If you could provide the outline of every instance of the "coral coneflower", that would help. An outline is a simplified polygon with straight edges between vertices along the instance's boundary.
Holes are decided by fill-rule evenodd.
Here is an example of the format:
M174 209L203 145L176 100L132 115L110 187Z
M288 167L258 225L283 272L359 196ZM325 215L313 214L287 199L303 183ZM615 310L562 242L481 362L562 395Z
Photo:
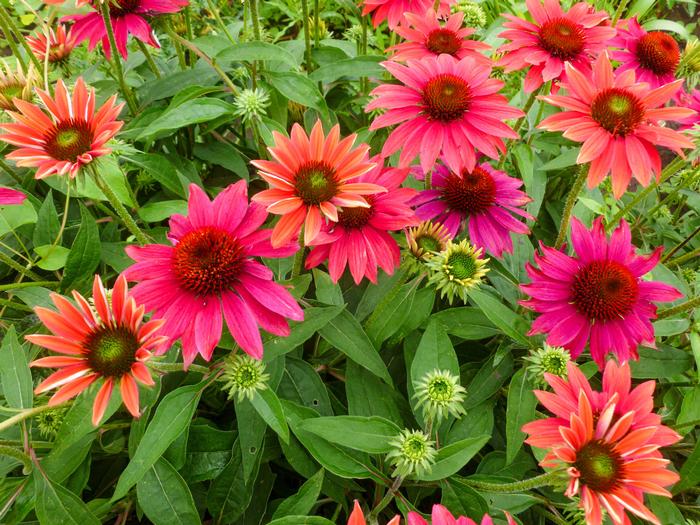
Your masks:
M367 525L367 523L363 511L356 499L354 502L353 510L348 520L347 525ZM388 522L387 525L400 525L400 516L397 515Z
M468 225L469 237L474 244L485 249L499 258L504 251L512 253L513 247L510 233L529 234L530 230L527 225L514 218L513 214L529 219L535 218L520 208L532 200L524 192L518 189L523 183L518 179L510 177L503 172L495 169L485 162L476 166L471 171L464 169L454 172L441 164L433 170L432 185L434 189L422 191L411 203L417 207L416 214L420 219L433 219L445 225L452 236L456 237L465 223Z
M464 13L459 13L446 17L443 24L432 8L423 14L405 13L406 24L399 25L395 30L397 34L404 38L404 42L387 49L391 56L392 60L401 61L416 59L443 54L448 54L458 59L469 56L490 64L490 59L479 52L491 49L488 44L468 38L475 33L475 29L463 27Z
M49 401L49 406L57 405L79 394L100 378L104 380L96 396L93 407L92 424L98 425L103 416L114 388L119 387L124 405L135 418L140 416L138 382L149 387L154 384L145 362L151 358L153 352L164 350L168 339L161 331L164 321L159 319L143 322L145 308L129 295L126 279L122 276L118 278L109 297L99 277L95 276L93 287L94 308L79 292L72 291L77 307L65 297L54 293L51 297L58 311L40 307L35 308L36 315L54 335L33 334L26 337L30 342L63 355L40 358L29 364L34 367L59 368L36 388L35 392L39 394L55 388L59 388Z
M431 525L479 525L474 521L467 517L463 516L456 518L451 514L447 508L439 504L435 504L432 509L431 520ZM408 525L428 525L428 523L419 513L411 511L408 515ZM484 515L481 521L480 525L495 525L492 519L489 515ZM505 513L509 525L517 525L511 516L507 513Z
M539 0L526 0L527 9L532 17L533 23L509 14L502 14L508 21L502 25L507 29L498 36L511 41L499 48L498 52L506 53L497 63L508 72L529 68L524 83L525 92L532 92L549 80L561 80L565 73L565 64L570 63L581 71L590 72L590 61L607 48L608 42L616 33L614 28L601 24L609 18L605 11L595 11L592 6L585 2L575 3L568 12L563 11L558 0L546 0L543 5Z
M244 351L257 359L262 358L263 349L259 326L276 335L289 335L288 319L303 321L303 312L287 289L273 281L273 272L252 257L288 257L298 250L297 242L288 243L276 249L270 245L271 230L259 229L268 216L263 206L248 202L246 183L241 181L222 191L212 202L198 185L190 185L188 216L173 215L170 220L169 245L127 246L127 254L137 262L123 272L129 280L138 281L132 292L136 299L165 319L163 332L172 339L181 339L185 365L189 366L199 353L208 361L221 337L223 318L235 340Z
M338 208L371 207L363 196L386 192L385 188L376 184L358 181L358 177L367 173L375 166L368 158L369 145L361 144L354 148L355 134L340 140L339 125L335 125L326 137L319 119L308 136L299 124L292 126L291 139L273 131L275 146L268 149L274 161L258 160L250 162L259 169L260 175L271 187L253 196L253 201L265 204L268 212L282 216L274 228L271 240L273 246L280 246L296 238L304 224L304 244L309 245L320 232L325 219L335 222L339 221Z
M690 109L678 107L663 107L682 86L682 79L651 90L646 83L636 83L634 73L631 69L615 77L608 55L604 52L597 61L591 78L581 71L567 64L567 80L562 83L569 93L565 96L547 96L542 98L552 104L567 110L548 117L537 126L550 131L564 131L563 136L577 142L583 142L577 160L579 164L590 163L588 178L589 187L596 187L607 174L611 173L614 196L618 198L623 195L633 175L644 187L648 185L652 175L660 176L661 162L656 146L664 146L683 156L682 148L694 148L693 142L683 134L663 126L658 122L679 120L695 113Z
M386 20L390 30L394 30L404 18L406 13L412 13L422 16L435 4L432 0L362 0L363 9L362 14L364 16L371 13L373 26L378 27L382 22ZM453 0L440 0L438 11L438 16L444 16L450 13L450 5L456 2Z
M0 129L6 132L0 136L0 140L19 147L5 157L14 160L18 166L38 168L35 175L38 180L54 174L76 176L81 168L97 158L112 152L105 144L113 138L122 126L123 122L116 120L123 104L115 104L116 94L110 98L95 112L95 90L87 88L82 77L77 80L71 97L62 80L58 80L53 98L46 92L36 89L37 93L46 107L46 112L33 104L15 98L17 112L8 112L15 122L0 125Z
M188 0L114 0L108 2L111 24L113 28L116 46L122 57L127 59L127 40L129 34L133 34L135 38L155 48L160 47L145 16L176 13L189 4ZM73 20L74 24L71 30L77 44L88 39L88 47L91 52L100 42L108 60L111 55L111 50L106 27L100 11L100 0L90 0L89 3L95 11L85 14L79 14L62 17L62 21Z
M38 84L38 75L32 64L25 75L21 68L13 68L5 60L0 60L0 110L15 111L17 107L14 102L15 98L26 101L31 101L34 87Z
M603 508L615 525L626 525L630 523L626 511L658 525L660 521L644 504L644 493L670 497L670 493L664 488L678 481L679 475L667 469L669 462L662 457L659 448L679 441L681 437L671 429L660 424L660 418L652 413L654 381L647 382L630 392L630 373L628 364L618 365L612 360L608 360L603 379L603 392L594 392L585 377L572 362L568 366L569 381L547 374L546 378L555 393L536 391L537 398L555 416L526 424L522 429L531 436L525 441L535 447L549 450L541 464L546 467L565 467L570 479L566 492L567 497L580 496L580 506L585 510L586 524L601 525Z
M648 83L653 89L675 80L675 73L679 63L681 55L679 45L671 35L660 31L654 31L648 32L642 28L635 16L624 23L618 25L618 34L610 43L611 47L620 49L611 53L611 58L621 63L617 69L618 73L628 70L634 70L637 81Z
M40 32L37 33L33 36L27 37L27 42L35 56L43 63L48 51L48 59L50 63L61 64L67 60L76 44L76 40L72 31L66 29L64 25L58 25L55 31L50 27L48 36Z
M21 204L26 199L26 195L23 192L9 188L0 186L0 205L10 205Z
M661 247L648 256L636 255L628 225L624 220L607 239L601 217L596 219L590 231L578 219L573 218L571 237L576 256L572 257L559 250L541 245L542 255L535 255L536 267L528 263L526 268L532 283L520 287L532 298L521 303L541 314L532 325L531 334L547 333L547 344L566 347L576 359L589 341L592 358L602 367L606 353L612 352L622 361L638 358L637 348L640 343L654 346L654 329L650 321L656 318L656 302L674 301L682 296L679 291L667 284L641 279L659 262Z
M431 169L440 155L454 171L462 167L472 171L476 164L477 150L493 159L505 152L504 138L519 137L503 120L523 116L522 111L508 106L506 98L498 93L504 83L490 77L491 67L469 56L459 60L447 54L409 61L404 65L390 61L382 65L403 84L385 84L374 89L372 93L376 98L367 105L366 112L383 107L388 110L372 122L369 129L373 130L401 123L390 135L382 148L382 155L386 157L401 149L400 166L406 166L418 155L423 171Z
M400 187L408 173L408 169L384 168L382 159L373 158L378 164L373 170L357 179L360 182L372 183L386 188L387 192L366 197L369 207L342 208L338 213L338 222L329 224L312 242L313 247L306 260L306 268L314 268L327 259L331 278L335 283L339 280L346 266L349 266L351 274L357 285L366 276L371 282L376 283L378 266L388 274L393 274L394 270L400 263L400 250L396 241L388 232L416 224L415 214L408 203L416 194L416 190Z

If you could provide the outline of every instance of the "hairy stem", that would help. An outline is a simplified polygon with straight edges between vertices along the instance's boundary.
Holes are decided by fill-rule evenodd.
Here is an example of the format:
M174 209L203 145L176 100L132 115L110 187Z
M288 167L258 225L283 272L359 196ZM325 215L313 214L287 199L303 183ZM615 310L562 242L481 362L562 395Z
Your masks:
M561 248L566 238L573 209L584 185L588 174L588 164L584 164L579 167L579 172L571 188L566 200L560 223L558 235L554 246L557 250Z
M122 93L132 114L136 114L138 108L133 93L128 85L127 85L121 61L121 57L117 48L109 10L109 4L103 1L100 8L103 21L106 29L112 57L112 61Z

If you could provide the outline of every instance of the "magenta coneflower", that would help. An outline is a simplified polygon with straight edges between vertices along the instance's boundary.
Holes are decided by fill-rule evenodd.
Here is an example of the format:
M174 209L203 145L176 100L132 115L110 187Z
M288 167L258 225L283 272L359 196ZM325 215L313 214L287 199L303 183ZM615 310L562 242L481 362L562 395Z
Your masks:
M601 218L596 219L590 231L577 219L573 217L571 237L576 256L572 257L557 249L541 246L542 255L535 255L536 267L528 263L526 269L532 283L520 286L532 298L520 303L541 314L533 323L530 334L546 333L547 343L553 346L562 346L571 351L572 357L578 357L588 341L592 357L602 369L607 352L613 353L622 361L638 358L637 347L642 343L654 347L654 329L650 321L656 318L656 302L670 302L682 297L681 293L670 285L641 279L659 262L661 247L648 256L638 256L632 243L629 225L623 220L608 239Z
M155 48L160 47L145 16L178 12L189 3L188 0L114 0L108 3L111 23L113 27L116 46L122 57L127 59L127 40L129 34L133 34L135 38ZM88 39L88 47L91 51L101 42L105 55L109 60L111 51L106 28L100 10L99 0L90 0L89 4L93 7L94 12L63 17L62 21L71 20L75 22L71 31L78 44Z
M498 36L511 41L499 48L498 52L506 53L497 63L508 72L529 68L524 83L525 92L532 92L549 80L560 80L565 74L564 64L570 63L582 71L590 71L590 61L607 48L608 42L616 33L615 29L601 24L609 18L605 11L597 11L590 5L584 2L574 4L568 12L563 11L558 0L545 0L544 5L538 0L526 0L527 9L532 17L533 23L509 14L502 14L509 21L502 25L507 29Z
M57 405L79 394L100 378L104 379L94 401L92 420L93 425L98 425L104 414L114 388L119 387L124 405L135 418L140 416L138 382L149 387L155 384L144 362L149 360L154 352L167 350L167 338L162 332L163 321L157 318L143 323L145 309L129 295L126 279L120 275L110 295L105 289L100 278L96 274L93 285L93 307L80 293L73 291L76 306L65 297L54 293L51 297L58 311L37 307L35 311L40 320L54 335L33 334L25 337L29 342L63 355L39 358L33 361L29 366L55 368L59 369L43 381L35 390L36 394L59 388L49 401L49 405Z
M677 121L680 125L679 129L685 130L687 129L691 129L700 123L700 89L694 89L691 93L681 92L677 99L678 105L687 107L689 109L695 111L695 113Z
M682 148L692 148L695 144L682 133L663 126L659 121L672 121L688 117L694 113L691 109L676 107L663 107L682 86L682 79L652 90L644 83L636 83L634 73L631 69L615 77L608 55L604 53L597 59L591 80L587 74L567 64L567 80L561 83L569 93L565 96L542 96L547 102L567 110L547 117L537 126L550 131L564 131L563 136L577 142L583 142L577 160L579 164L590 163L588 178L589 187L596 187L607 174L611 173L614 196L618 198L624 193L633 175L644 186L648 185L654 173L658 179L661 169L661 160L655 145L664 146L683 156Z
M424 14L405 13L405 23L396 27L395 32L404 38L404 42L387 49L387 52L391 54L391 59L397 61L403 61L444 54L448 54L458 59L470 56L490 64L490 58L480 53L480 51L490 50L490 45L468 38L476 32L471 28L463 27L464 13L458 13L445 17L442 24L435 11L431 8Z
M642 28L635 17L618 24L618 35L610 42L610 46L620 49L611 53L611 58L621 63L617 69L618 73L632 69L638 82L647 82L653 89L674 81L676 69L680 61L680 48L675 39L669 34L659 31L648 32Z
M388 274L393 274L394 270L400 263L400 250L396 240L388 233L417 224L415 214L408 203L416 194L416 190L400 187L408 173L408 169L384 168L381 158L372 158L378 164L372 171L358 178L358 182L366 182L376 184L386 188L387 192L366 197L369 207L344 208L339 211L337 223L330 223L312 242L313 247L306 260L306 268L313 268L327 260L330 276L335 283L339 280L346 266L349 266L351 274L357 285L366 276L371 282L376 283L378 266Z
M46 57L48 50L48 59L50 63L54 63L61 64L67 60L76 44L75 35L63 25L58 25L55 32L51 27L48 35L38 32L33 36L27 37L27 42L35 56L43 63Z
M126 252L136 263L123 272L129 280L138 281L132 292L136 299L165 319L163 333L173 339L181 338L185 365L189 366L198 354L209 360L220 339L224 319L234 339L245 352L258 359L262 358L263 348L258 326L276 335L289 335L288 319L303 321L303 312L287 289L273 281L273 272L252 257L276 258L289 256L299 249L295 241L274 249L270 244L271 230L259 229L267 217L264 207L255 203L248 204L246 183L241 181L226 188L212 202L198 185L190 185L188 216L173 215L170 220L169 245L127 246Z
M432 181L433 189L423 191L410 203L416 207L416 215L422 220L433 219L445 226L453 237L456 237L464 225L468 226L470 240L476 245L484 248L499 258L504 251L512 254L513 246L510 233L529 234L530 230L527 225L513 217L512 213L528 219L535 219L521 208L532 200L521 189L522 181L511 177L483 162L470 170L453 171L440 164L433 170Z
M463 516L455 518L447 508L439 504L435 504L432 509L431 516L431 525L493 525L494 522L490 516L484 514L480 524L467 517ZM428 525L428 523L419 513L411 511L408 515L408 525ZM505 515L509 525L517 525L511 516L506 511Z
M362 0L363 9L362 14L364 16L371 13L373 26L378 27L382 22L386 20L390 30L394 30L404 18L405 13L411 13L423 16L435 3L431 0ZM453 0L440 0L438 11L438 16L446 16L450 11L450 5L456 2Z
M21 204L26 198L26 196L23 192L9 188L0 186L0 205L10 205Z
M608 359L603 380L604 392L594 392L586 378L573 363L568 363L569 382L547 373L545 377L555 392L534 391L539 400L555 416L526 424L522 430L530 435L526 442L535 447L549 450L540 465L547 467L566 467L569 483L565 493L569 497L580 496L580 507L585 511L586 523L590 525L601 525L603 520L602 511L606 511L614 525L629 525L628 512L658 525L660 521L644 504L644 493L672 497L666 488L679 480L679 475L667 468L669 461L662 457L659 448L680 441L680 436L671 429L660 424L660 418L652 413L654 382L644 383L629 393L630 373L628 364L619 365Z
M382 148L382 156L386 157L401 149L400 164L404 168L418 155L424 172L430 170L440 155L455 172L463 167L472 171L476 165L477 151L496 159L505 151L504 138L519 137L503 120L521 117L523 111L509 106L506 98L498 93L504 83L490 77L491 67L469 56L459 60L447 54L409 61L404 65L390 61L383 64L402 84L383 84L373 90L374 99L367 105L366 112L383 107L388 111L374 119L369 129L373 130L401 123L390 135Z

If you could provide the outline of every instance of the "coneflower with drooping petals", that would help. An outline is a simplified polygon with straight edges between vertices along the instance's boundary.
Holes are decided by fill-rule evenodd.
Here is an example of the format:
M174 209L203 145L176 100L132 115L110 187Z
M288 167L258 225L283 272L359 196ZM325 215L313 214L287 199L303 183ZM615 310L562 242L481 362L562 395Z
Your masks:
M602 369L606 353L614 353L621 362L638 358L639 343L654 347L654 329L650 321L656 318L656 303L674 301L682 296L679 291L668 284L641 279L659 263L661 248L646 256L636 254L628 224L623 220L608 239L600 216L589 231L576 217L572 219L571 239L576 256L568 256L562 251L541 245L541 255L535 254L535 267L528 262L526 269L532 283L520 286L531 298L520 303L541 314L533 323L530 334L546 333L548 345L566 347L575 359L589 342L592 358Z
M508 106L506 98L498 93L504 83L490 77L491 67L469 56L459 60L447 54L408 61L406 65L390 61L382 65L402 83L378 85L371 94L375 97L366 108L367 112L381 108L388 109L385 113L375 118L370 126L371 130L399 124L390 134L382 149L381 155L386 157L401 149L400 166L408 166L415 157L419 156L423 171L431 170L438 157L442 157L447 165L455 171L465 168L471 171L476 166L477 151L495 159L505 152L504 138L518 138L518 134L502 121L523 116L522 110Z
M619 49L611 51L611 58L621 63L617 69L618 74L624 71L633 70L637 81L648 83L651 88L657 88L675 80L675 73L680 61L681 54L679 46L675 39L669 34L661 31L654 31L648 32L638 23L637 18L633 17L618 24L617 36L609 42L610 47Z
M361 16L372 15L372 23L375 28L379 26L382 22L386 20L390 30L395 30L398 25L402 22L406 13L413 13L421 16L425 14L427 10L434 6L433 0L362 0L363 11ZM438 16L446 16L450 11L450 6L457 0L440 0L438 11Z
M569 497L580 496L580 506L585 510L586 524L601 525L603 508L615 525L626 525L630 523L627 512L658 525L660 521L644 504L644 493L672 497L666 488L679 480L679 476L667 468L669 461L663 458L658 449L680 441L680 436L671 429L660 424L660 417L652 412L655 381L647 382L630 391L631 373L628 364L617 365L614 360L608 360L604 371L602 392L593 391L585 376L573 363L568 363L568 381L546 373L546 379L554 392L534 391L539 400L555 416L527 423L522 430L529 435L526 443L549 451L541 463L543 467L565 468L570 480L565 494Z
M468 228L470 240L476 245L485 249L499 258L503 252L512 253L513 247L510 232L527 235L530 231L527 225L514 218L512 214L531 220L535 218L521 208L532 200L520 188L522 181L493 168L487 162L478 165L471 171L464 169L455 172L442 165L438 165L433 171L432 178L433 189L423 191L410 203L416 207L416 215L421 219L433 219L445 225L453 237L457 236L465 223Z
M62 79L57 82L54 97L39 89L35 90L46 107L45 111L26 101L14 99L18 112L7 111L15 123L3 123L0 127L5 133L0 135L0 140L18 147L6 155L7 159L14 160L19 167L37 167L35 178L40 179L55 174L75 177L82 168L98 157L108 154L112 151L106 145L122 127L123 122L116 120L123 104L115 104L116 94L110 98L95 112L95 90L87 88L80 76L76 83L71 97Z
M319 119L308 136L300 125L296 124L292 127L290 139L279 133L273 132L274 146L267 149L274 160L255 160L250 162L259 170L259 174L271 187L254 195L252 201L266 205L268 212L282 216L275 226L271 238L272 246L280 246L297 238L303 225L304 231L304 244L309 245L321 231L324 221L339 222L339 208L371 207L364 196L387 192L385 187L372 183L359 182L358 178L376 166L368 157L369 145L363 144L353 147L356 137L355 133L341 140L339 126L335 125L326 137Z
M76 40L72 31L66 29L64 25L59 24L54 32L53 28L49 28L49 33L46 35L39 31L35 35L27 37L27 42L35 56L43 63L48 51L48 59L51 64L61 64L67 61L73 49L76 45Z
M62 355L39 358L30 363L31 367L59 368L34 390L38 394L59 388L49 401L50 406L58 405L78 395L99 379L103 381L94 401L92 420L93 425L98 425L104 414L114 388L118 387L125 406L134 417L140 417L138 383L151 387L154 382L145 364L151 357L153 353L166 350L168 338L162 333L163 319L153 319L147 322L143 321L145 307L129 295L126 279L122 276L118 278L109 296L97 274L93 284L93 306L78 292L72 291L77 307L65 297L54 293L51 297L58 311L40 307L35 308L36 315L54 335L27 335L26 340Z
M539 0L526 0L527 9L533 20L533 23L509 14L502 14L508 21L503 24L506 29L498 36L511 41L498 48L498 53L505 53L503 57L498 61L498 65L504 67L506 73L528 68L523 87L526 92L533 92L545 82L559 80L565 77L565 64L571 64L584 73L591 71L590 64L607 46L616 33L615 29L603 24L608 18L606 11L596 11L590 4L583 2L575 3L568 12L563 11L558 0L545 0L543 5Z
M405 13L405 23L396 27L395 32L406 41L387 49L387 53L391 53L391 59L397 61L405 61L411 59L416 59L443 54L448 54L458 59L469 56L489 64L491 59L479 52L490 50L490 45L468 38L476 32L471 28L463 27L464 13L457 13L447 17L441 22L434 10L430 8L425 14Z
M381 158L372 158L377 164L371 171L357 179L358 182L372 183L386 188L387 192L365 197L370 207L342 208L338 213L338 222L328 224L311 243L313 247L306 259L306 268L310 270L328 259L328 267L331 278L334 282L338 281L348 265L353 279L358 285L365 276L373 283L377 283L377 271L379 267L391 276L400 263L400 248L389 232L415 225L417 221L414 212L408 203L416 194L416 190L400 187L408 173L408 169L392 168L385 168Z
M199 353L208 362L220 340L224 318L236 343L247 353L257 359L262 359L263 349L259 326L276 335L285 336L291 333L286 319L303 320L303 312L287 289L273 281L273 272L252 257L280 258L290 256L299 249L295 241L273 249L270 243L271 230L260 228L268 216L263 206L248 202L246 182L241 181L227 187L212 202L203 190L193 183L189 186L188 217L177 214L170 217L169 245L127 246L126 253L137 262L125 270L124 274L129 280L138 281L132 292L135 298L165 320L163 332L173 340L181 339L185 366L189 366Z
M348 520L347 525L367 525L367 523L363 512L357 500L354 500L353 510ZM400 525L400 516L397 515L389 521L387 525Z
M567 78L562 84L568 92L566 96L552 95L541 98L546 101L565 110L544 119L537 127L551 131L562 131L565 138L583 143L577 158L577 164L591 163L588 174L588 187L596 187L609 172L612 178L613 193L617 199L626 191L632 176L644 186L648 186L653 173L658 179L661 171L661 160L656 146L667 147L683 157L683 148L694 148L693 142L682 133L661 125L660 121L675 121L692 116L695 112L684 107L663 107L682 87L681 79L651 90L646 83L637 83L632 69L615 76L608 55L604 53L597 59L591 79L586 73L566 64Z
M431 518L431 525L479 525L474 521L468 517L462 516L455 518L445 506L439 504L435 504L432 509ZM428 522L417 512L411 511L408 515L408 525L428 525ZM480 525L494 525L492 518L488 515L484 515L481 521ZM508 525L517 525L511 516L506 512L505 514L508 521Z

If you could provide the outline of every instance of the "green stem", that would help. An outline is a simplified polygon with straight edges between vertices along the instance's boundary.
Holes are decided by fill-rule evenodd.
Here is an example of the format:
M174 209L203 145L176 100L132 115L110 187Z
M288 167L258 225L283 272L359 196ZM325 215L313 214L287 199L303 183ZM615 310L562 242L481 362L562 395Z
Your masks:
M20 303L17 303L13 301L5 299L0 299L0 305L9 308L26 312L33 312L32 308Z
M184 15L186 34L188 42L193 40L193 34L191 21L190 10L189 4L186 8L185 6L183 17ZM194 67L194 62L189 54L185 57L187 58L187 63L190 67Z
M571 525L558 516L551 512L541 508L536 505L533 507L537 513L549 520L556 525Z
M171 38L176 42L191 50L209 65L213 70L217 72L229 89L234 95L238 94L238 89L236 86L221 68L209 57L195 45L179 36L170 29L168 32Z
M562 214L558 235L554 247L559 250L563 244L567 235L571 214L587 178L588 172L588 164L584 164L579 167L579 172L569 192Z
M314 0L314 48L318 48L320 44L320 34L319 30L320 18L319 0Z
M670 260L667 265L672 266L676 265L679 266L686 262L695 258L700 254L700 248L698 248L684 255Z
M432 171L425 172L424 185L425 190L429 190L432 189Z
M624 12L627 6L628 2L628 0L621 0L620 3L617 8L612 19L611 24L614 27Z
M2 11L0 11L0 28L5 36L5 39L13 55L18 62L22 70L25 74L28 72L27 65L22 57L18 47L15 41L11 30L8 24L7 20Z
M5 420L0 422L0 434L14 425L24 420L35 416L40 413L57 407L62 405L56 405L52 406L46 405L42 405L42 406L26 409L23 410L17 414Z
M148 364L149 367L157 371L166 372L180 372L184 371L182 363L164 363L149 361ZM204 366L192 364L187 369L188 372L194 372L198 373L207 374L211 372L210 368Z
M148 50L148 48L142 41L138 39L134 39L137 43L140 50L143 54L149 67L154 74L158 79L161 78L161 74L152 56Z
M51 245L51 248L55 247L61 239L66 226L69 212L70 198L72 185L70 180L67 185L66 198L64 206L62 219L60 227L54 240Z
M298 240L299 248L295 255L294 260L292 271L291 278L294 278L300 275L303 269L304 256L305 252L304 237L304 232L303 227L300 232Z
M138 226L109 185L102 177L97 168L92 163L87 165L94 178L96 184L105 196L112 206L123 223L134 236L140 245L149 244L149 239Z
M39 74L42 70L42 65L31 49L26 39L14 22L13 18L4 6L0 3L0 11L5 19L6 24L8 24L9 28L17 37L18 41L22 46L37 70ZM9 41L9 35L7 35Z
M534 489L545 486L549 486L557 484L562 478L562 470L553 470L553 471L525 480L516 482L500 484L496 483L492 483L475 480L468 478L463 478L464 483L472 487L485 491L495 493L516 493Z
M523 110L524 116L520 117L514 126L512 131L518 132L526 120L527 119L527 115L543 88L544 84L531 93L524 106L522 112Z
M13 259L2 252L0 252L0 261L10 267L33 280L34 281L43 281L42 277L29 269L24 267L18 263Z
M6 291L26 288L39 286L48 287L58 287L61 283L54 281L39 281L37 282L33 281L31 282L27 282L15 283L0 285L0 291Z
M403 481L403 477L399 476L394 480L391 486L382 499L372 510L369 517L369 522L374 523L381 512L394 498L401 485Z
M665 263L668 260L694 238L700 231L700 226L699 226L682 241L679 243L671 250L661 258L661 263Z
M213 4L212 0L207 0L207 2L209 9L212 13L215 19L223 32L231 43L234 44L236 43L232 36L229 32L222 19L220 15L218 7ZM244 15L245 18L245 12Z
M119 51L116 45L113 28L111 20L108 2L101 2L101 11L102 17L107 33L111 51L112 60L120 87L123 94L132 114L136 114L138 108L133 94L126 82L120 56Z
M30 457L21 451L16 448L8 446L0 445L0 456L7 456L19 461L23 464L23 474L30 474L32 467L32 462Z
M607 225L607 229L609 230L616 226L635 205L645 198L664 182L680 170L681 167L685 164L686 160L680 157L677 157L667 165L662 171L657 182L652 183L635 195L626 206L615 215Z
M658 319L661 319L674 316L675 315L695 308L700 306L700 296L699 296L680 304L680 305L670 308L662 310L658 313Z
M309 21L309 15L308 0L302 0L302 9L303 25L305 48L305 68L307 72L310 72L312 67L311 54L310 34Z

